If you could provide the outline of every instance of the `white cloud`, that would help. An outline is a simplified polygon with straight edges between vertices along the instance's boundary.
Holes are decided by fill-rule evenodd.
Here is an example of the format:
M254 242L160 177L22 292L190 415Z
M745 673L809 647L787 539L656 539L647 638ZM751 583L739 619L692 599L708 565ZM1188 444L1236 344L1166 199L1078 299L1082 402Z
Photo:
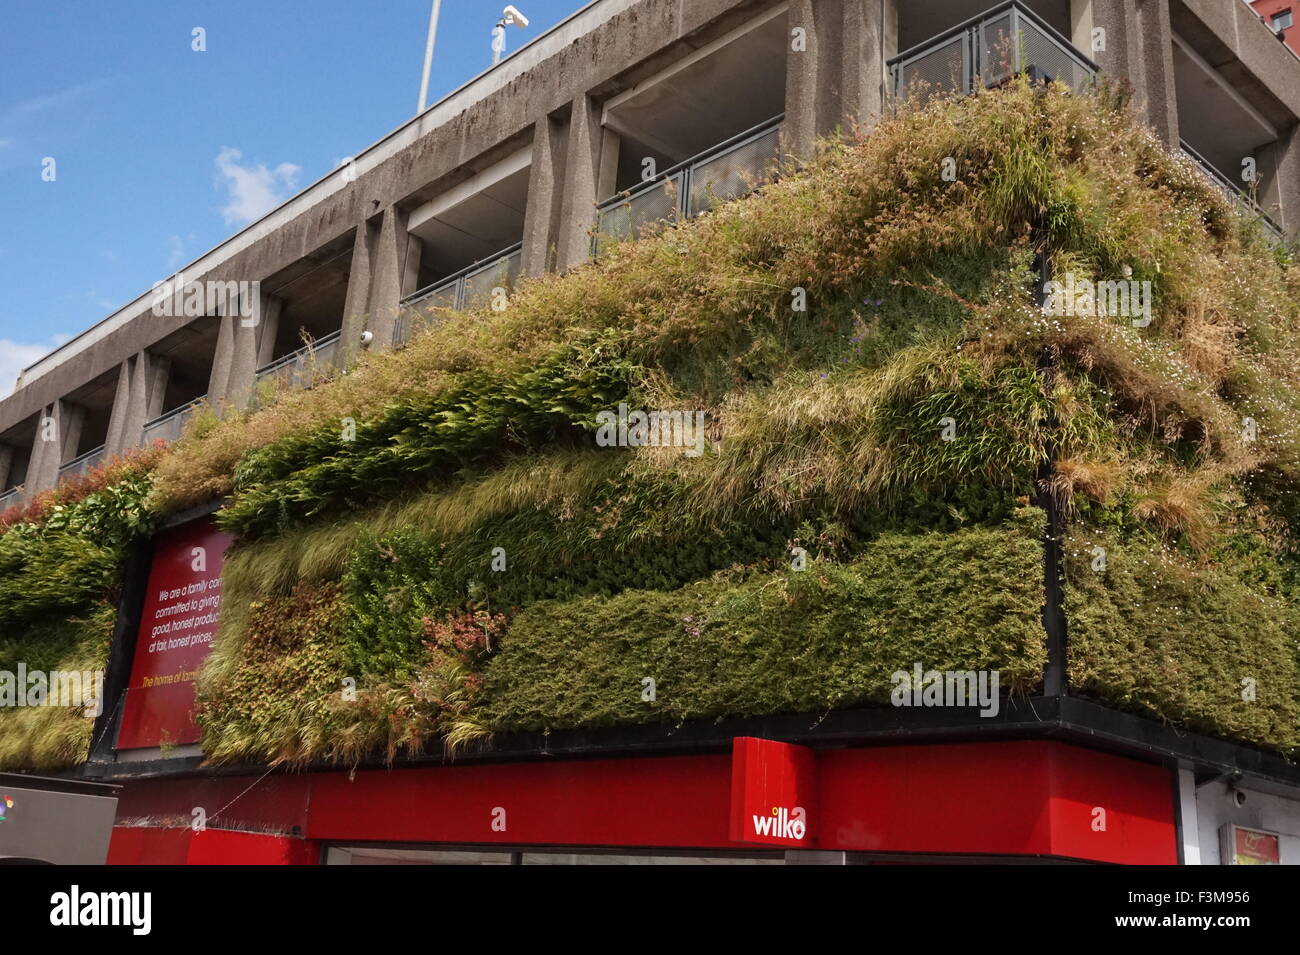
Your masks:
M7 339L0 339L0 396L7 396L12 392L19 373L25 368L48 353L59 344L58 338L66 340L68 336L56 336L52 342L41 344L23 344Z
M259 218L277 206L295 190L300 167L291 163L282 163L270 170L263 164L241 166L242 153L238 149L223 147L215 160L218 173L218 183L226 186L231 201L220 210L226 222L231 225L244 225Z
M184 260L185 250L184 240L178 235L171 235L168 240L169 249L168 260L168 269L174 268L180 264Z

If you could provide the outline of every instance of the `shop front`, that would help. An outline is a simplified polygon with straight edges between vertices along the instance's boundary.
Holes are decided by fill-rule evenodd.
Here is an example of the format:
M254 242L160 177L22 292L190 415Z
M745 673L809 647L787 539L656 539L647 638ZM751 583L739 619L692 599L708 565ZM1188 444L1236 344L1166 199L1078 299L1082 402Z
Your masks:
M868 747L820 750L755 738L737 738L730 753L487 763L242 777L201 775L131 782L123 788L109 863L456 864L733 864L1008 861L1174 864L1180 858L1170 771L1156 765L1049 740Z

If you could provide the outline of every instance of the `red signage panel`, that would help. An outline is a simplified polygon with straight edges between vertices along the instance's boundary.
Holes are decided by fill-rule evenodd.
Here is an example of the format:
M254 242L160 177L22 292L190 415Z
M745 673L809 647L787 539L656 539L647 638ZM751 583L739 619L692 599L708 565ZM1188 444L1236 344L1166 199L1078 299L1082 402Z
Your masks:
M814 846L810 815L815 809L816 762L814 752L810 748L757 738L739 737L733 740L730 834L731 841L798 848Z
M118 750L197 742L201 735L193 719L195 677L208 654L216 631L221 595L221 572L224 555L231 541L230 536L217 530L210 517L163 531L157 534L118 741Z

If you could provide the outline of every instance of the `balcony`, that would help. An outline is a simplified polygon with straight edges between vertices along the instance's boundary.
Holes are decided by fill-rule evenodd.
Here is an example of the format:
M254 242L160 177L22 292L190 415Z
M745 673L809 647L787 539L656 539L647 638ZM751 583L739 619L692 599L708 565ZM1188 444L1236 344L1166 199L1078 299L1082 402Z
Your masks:
M60 483L69 479L82 476L103 462L105 458L105 447L101 445L74 458L61 466L58 471L58 479Z
M23 503L23 499L24 485L19 485L0 493L0 512Z
M504 288L507 292L512 291L519 275L522 258L522 244L516 243L449 276L428 287L417 291L403 300L394 329L393 346L403 346L413 333L416 323L427 321L432 310L460 310L471 309L490 302L494 288Z
M616 242L641 237L669 222L694 216L706 211L716 203L746 195L772 175L780 160L780 134L783 115L779 115L661 173L644 184L602 202L598 207L597 233L593 239L592 253L596 256Z
M1237 204L1248 217L1258 221L1269 238L1280 243L1286 241L1285 232L1264 211L1249 192L1239 187L1231 178L1220 171L1185 141L1180 141L1180 147L1185 156L1192 161L1211 183Z
M201 396L144 424L142 443L145 447L151 446L153 442L161 440L170 443L179 438L186 424L206 401L206 396Z
M936 95L967 95L979 88L996 86L1023 72L1046 81L1060 81L1078 93L1093 81L1099 68L1055 29L1021 3L1013 2L1001 5L953 27L889 60L889 65L895 102L912 99L921 104Z
M341 330L336 330L256 370L256 385L260 388L264 383L273 382L282 387L300 388L309 387L332 373L338 353L341 339Z

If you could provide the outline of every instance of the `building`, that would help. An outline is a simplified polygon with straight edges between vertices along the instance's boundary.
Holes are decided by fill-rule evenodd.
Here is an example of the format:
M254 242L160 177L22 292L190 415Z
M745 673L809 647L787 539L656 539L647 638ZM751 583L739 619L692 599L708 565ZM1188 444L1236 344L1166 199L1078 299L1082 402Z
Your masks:
M592 256L591 230L624 234L664 215L662 181L676 177L682 212L744 190L745 175L775 154L806 156L819 136L880 113L919 78L941 86L987 80L1000 37L1025 36L1018 67L1077 84L1098 72L1128 81L1143 118L1169 147L1182 146L1220 186L1254 206L1278 234L1300 234L1300 63L1248 7L1219 0L1036 0L986 7L987 0L702 0L597 0L219 246L25 370L14 394L0 403L0 492L15 501L131 448L175 437L196 402L241 409L256 399L258 381L278 378L305 385L321 367L346 363L362 348L400 347L420 301L464 305L521 276L571 268ZM1228 743L1178 733L1054 693L1010 708L993 723L919 715L906 745L871 745L898 739L895 714L832 716L811 732L802 718L733 721L663 739L641 731L518 740L480 760L271 777L202 772L192 740L164 747L157 718L111 711L87 774L121 785L110 861L400 862L469 859L487 862L584 861L586 846L632 859L839 863L921 857L941 861L980 856L1156 863L1215 861L1215 836L1226 826L1264 835L1282 861L1300 861L1295 766ZM154 569L210 531L200 520L171 527L155 546ZM186 312L183 288L220 282L232 290L216 307ZM183 821L214 808L239 826L189 827ZM108 683L125 686L131 652L120 646ZM762 839L736 836L770 808L777 810ZM815 804L820 848L809 852L803 811ZM134 624L143 616L149 566L140 566ZM998 825L971 822L971 805L1003 813ZM956 783L920 792L914 781L938 776ZM884 776L908 781L888 789L871 785ZM644 186L647 158L657 172Z
M569 267L589 257L593 206L641 183L642 159L652 158L661 177L736 145L734 138L769 133L726 161L749 161L777 137L788 154L807 152L817 135L881 111L895 77L949 78L952 56L960 57L963 40L949 32L973 18L1007 29L981 2L708 2L680 11L672 5L604 0L588 6L426 111L160 284L221 283L256 283L257 324L228 315L153 314L159 295L151 289L24 370L15 392L0 402L0 507L125 450L175 436L194 402L241 406L252 400L257 380L304 374L303 332L313 340L315 363L345 361L361 347L384 348L403 337L406 305L420 296L481 295L487 280ZM1247 8L1206 0L1129 3L1107 0L1035 0L1026 9L1108 75L1127 78L1151 126L1169 144L1180 144L1227 188L1239 187L1247 165L1257 173L1256 200L1278 229L1294 234L1300 226L1300 90L1296 62ZM793 24L806 24L808 49L795 53L784 40ZM1053 40L1034 52L1054 73Z
M1294 30L1295 5L1287 0L1251 0L1253 9L1286 45L1300 56L1300 38Z

